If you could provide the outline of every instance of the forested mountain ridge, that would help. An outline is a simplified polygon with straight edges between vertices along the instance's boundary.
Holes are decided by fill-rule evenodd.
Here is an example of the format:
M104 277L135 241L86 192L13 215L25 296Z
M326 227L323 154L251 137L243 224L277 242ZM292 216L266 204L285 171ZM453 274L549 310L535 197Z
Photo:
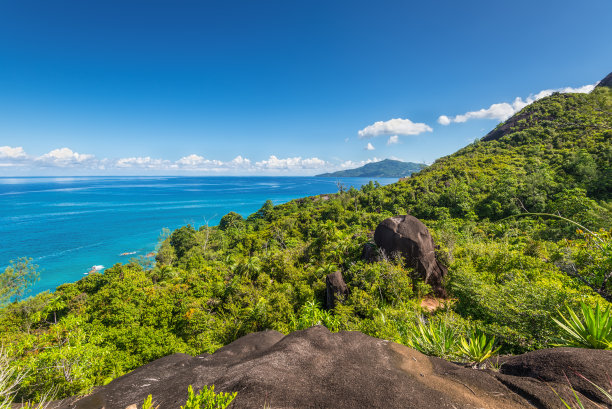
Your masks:
M402 182L412 187L414 208L420 217L434 216L417 203L420 196L427 201L436 200L437 207L445 206L452 216L466 216L471 211L481 218L497 219L525 210L533 212L548 210L561 212L570 216L559 201L552 200L554 195L569 189L583 189L586 198L609 200L612 189L612 88L599 87L589 94L556 94L531 104L499 126L485 137L449 156L441 158L410 180ZM439 192L440 198L422 194L426 192ZM390 189L402 188L393 185Z
M13 367L30 370L22 383L21 397L35 397L53 385L61 396L87 391L143 364L174 352L198 353L211 352L245 334L269 328L285 333L322 323L332 331L353 330L423 349L418 333L419 321L450 328L456 336L477 328L498 340L505 354L547 347L557 343L564 335L552 319L563 304L576 311L581 301L591 305L607 302L598 295L612 293L612 282L605 279L612 266L611 222L612 208L612 88L601 86L589 94L557 94L532 103L485 137L398 183L382 187L372 184L334 194L304 198L274 207L270 201L246 219L233 212L223 217L218 228L184 226L162 238L154 266L142 259L90 275L76 283L61 285L55 292L8 304L0 310L0 341L13 359ZM361 255L365 246L371 246L371 232L383 219L407 212L425 221L440 248L437 256L450 268L446 285L451 295L442 308L432 312L420 307L429 290L400 260L382 258L376 262L366 262ZM331 311L323 308L326 274L340 270L350 291ZM524 214L545 213L560 215L592 230L596 237L559 218ZM458 360L455 351L432 349L428 353Z
M422 169L426 166L425 164L409 162L403 162L398 160L386 159L381 161L370 163L358 168L316 175L316 177L351 177L396 178L406 177Z

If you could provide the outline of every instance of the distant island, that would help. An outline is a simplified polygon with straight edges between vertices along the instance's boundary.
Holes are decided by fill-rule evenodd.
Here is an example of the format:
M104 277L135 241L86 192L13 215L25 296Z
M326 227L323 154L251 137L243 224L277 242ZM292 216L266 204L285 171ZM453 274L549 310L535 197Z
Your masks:
M381 161L367 164L358 168L316 175L316 177L378 177L399 178L408 176L423 169L426 165L421 163L405 162L397 160L386 159Z

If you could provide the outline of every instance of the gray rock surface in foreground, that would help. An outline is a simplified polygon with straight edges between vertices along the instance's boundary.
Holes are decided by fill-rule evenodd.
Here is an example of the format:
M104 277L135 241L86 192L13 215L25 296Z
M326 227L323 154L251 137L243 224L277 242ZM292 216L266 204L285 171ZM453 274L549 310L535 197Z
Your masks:
M607 372L612 368L612 351L581 350L566 348L538 351L506 359L499 372L464 367L436 358L429 357L402 345L374 338L358 332L330 333L325 327L317 326L303 331L297 331L287 336L275 331L266 331L247 335L211 354L193 357L183 354L174 354L147 364L82 398L67 400L53 406L64 409L124 409L133 404L140 406L147 395L151 394L161 409L176 409L185 404L188 386L193 385L196 390L206 385L215 385L215 391L235 391L239 393L230 408L388 408L451 409L488 408L495 409L528 408L563 408L552 387L567 400L572 396L563 372L567 375L588 407L595 407L586 396L605 407L601 394L586 382L581 382L571 369L580 371L594 382L605 385Z

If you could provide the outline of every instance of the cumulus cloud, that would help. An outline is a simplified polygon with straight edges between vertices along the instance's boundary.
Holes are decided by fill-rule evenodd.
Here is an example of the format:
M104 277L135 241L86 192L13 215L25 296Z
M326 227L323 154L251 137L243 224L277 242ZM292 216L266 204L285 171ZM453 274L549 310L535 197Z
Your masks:
M194 154L193 154L183 157L176 162L177 164L187 166L196 166L201 163L205 160L204 157Z
M154 159L150 157L134 157L118 159L114 162L114 166L118 168L134 168L164 170L210 171L215 172L222 172L227 171L231 173L238 171L245 171L250 173L256 171L293 171L298 172L307 170L323 168L329 164L327 162L316 157L310 158L294 157L282 158L272 155L267 159L253 163L251 160L240 155L229 161L224 161L213 159L206 159L205 157L195 154L190 154L179 159L173 162L168 160L160 159Z
M369 159L360 161L356 161L348 160L341 163L338 167L341 169L351 169L363 166L366 164L381 161L382 159L375 157Z
M234 169L244 169L248 170L251 166L251 162L248 158L244 158L239 155L230 161L225 162L223 161L212 159L207 159L202 156L195 154L191 154L176 161L171 167L177 167L182 169L202 171L212 171L217 172Z
M417 135L426 132L431 132L434 130L425 123L415 123L408 119L396 118L386 121L379 121L362 129L358 133L360 139L376 137L382 135Z
M368 143L364 149L370 151L376 150L375 149L375 148L372 144L368 142Z
M240 155L239 155L233 159L230 163L235 166L249 166L251 162L248 158L244 158Z
M305 169L315 169L324 167L327 163L327 162L316 157L303 159L299 157L280 159L273 155L271 155L268 159L255 163L256 168L261 169L277 170L284 169L288 170Z
M55 149L35 159L35 162L42 166L49 166L66 167L82 165L88 165L93 166L97 165L94 155L75 152L65 146L64 148Z
M439 123L448 125L452 122L458 123L462 123L472 119L492 119L505 120L514 114L519 109L516 109L511 105L507 103L496 103L498 104L493 104L488 108L484 109L484 108L477 111L471 111L461 115L458 115L451 119L445 117L444 119L438 118Z
M157 169L159 170L175 168L178 166L172 164L172 162L168 160L152 158L147 156L148 157L133 157L123 158L119 159L114 162L113 166L119 168L132 168L153 169Z
M333 161L328 161L315 157L303 157L299 156L282 158L272 154L266 159L255 161L239 155L228 161L207 158L201 155L194 153L184 156L177 160L171 160L146 156L137 156L111 159L107 158L98 158L93 155L79 153L67 148L59 148L37 157L29 155L20 147L12 147L2 146L0 150L0 166L4 169L14 168L16 172L21 172L25 169L35 173L37 169L63 169L73 174L80 174L79 169L84 174L131 174L141 172L145 174L151 172L167 174L182 174L195 172L223 174L281 174L306 175L358 167L368 163L381 160L376 158L356 162L350 161L342 161L336 157ZM368 142L368 147L375 148Z
M389 137L387 141L387 145L398 144L399 142L399 136L397 135L393 135Z
M451 119L447 116L445 115L441 115L438 119L438 123L445 126L450 124L451 123Z
M505 102L493 104L489 107L474 111L467 112L453 117L442 115L438 118L438 123L445 126L454 123L462 123L472 119L494 119L500 121L504 121L528 105L538 100L551 95L556 92L565 93L590 93L597 84L591 84L576 88L568 87L556 89L547 89L531 95L524 100L520 97L516 97L512 103Z
M176 161L176 165L180 167L187 168L203 169L214 168L219 167L224 165L224 162L217 160L208 160L201 156L195 154L191 154L180 159Z
M22 147L0 146L0 159L15 159L19 160L27 158L27 155Z

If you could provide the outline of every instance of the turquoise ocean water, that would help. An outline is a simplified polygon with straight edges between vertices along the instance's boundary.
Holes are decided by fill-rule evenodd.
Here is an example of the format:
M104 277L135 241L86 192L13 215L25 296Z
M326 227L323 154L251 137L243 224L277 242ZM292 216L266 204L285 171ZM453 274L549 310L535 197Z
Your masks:
M277 204L301 197L337 191L337 182L357 188L371 180L366 178L264 177L64 177L46 178L0 178L0 268L4 271L10 260L30 256L39 267L40 279L31 290L31 294L53 289L60 284L79 280L94 266L109 267L119 262L127 262L132 257L143 256L154 250L163 228L174 229L186 224L197 226L218 224L221 217L230 211L238 212L245 217L259 209L268 198ZM380 184L394 183L397 179L377 179Z

